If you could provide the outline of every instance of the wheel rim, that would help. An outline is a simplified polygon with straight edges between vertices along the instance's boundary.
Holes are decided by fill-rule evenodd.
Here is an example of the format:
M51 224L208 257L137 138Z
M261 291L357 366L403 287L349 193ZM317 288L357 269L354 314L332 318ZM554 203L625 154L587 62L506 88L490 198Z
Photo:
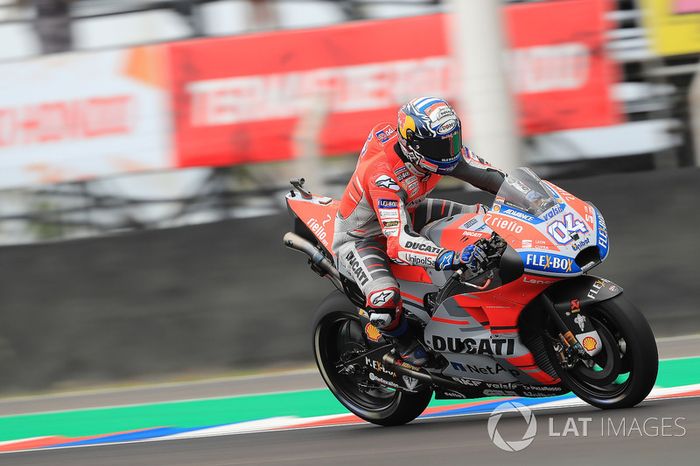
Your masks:
M624 331L615 322L593 309L587 317L597 331L601 339L602 350L588 361L593 364L589 367L580 362L572 369L561 368L567 375L567 382L574 385L581 391L592 397L600 399L609 400L616 398L625 392L630 385L634 372L634 363L627 351L627 342L624 335Z
M600 336L602 348L600 352L591 358L591 362L595 365L591 367L581 364L570 370L580 382L595 387L608 387L618 378L622 365L622 354L612 333L594 317L588 317Z
M359 318L345 314L335 314L325 319L317 326L315 336L317 356L329 386L333 391L347 402L362 410L376 412L385 410L395 404L401 395L400 391L394 390L383 386L369 380L369 369L362 357L355 365L355 371L351 373L342 373L343 363L366 353L369 349Z

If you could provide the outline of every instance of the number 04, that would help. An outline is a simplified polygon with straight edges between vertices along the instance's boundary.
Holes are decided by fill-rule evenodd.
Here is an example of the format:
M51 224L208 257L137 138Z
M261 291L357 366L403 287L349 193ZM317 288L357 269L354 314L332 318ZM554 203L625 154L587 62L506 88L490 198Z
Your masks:
M569 213L563 216L563 221L557 220L548 225L547 230L550 236L558 243L563 245L572 241L571 233L579 232L584 233L589 230L583 221L576 219L572 213Z

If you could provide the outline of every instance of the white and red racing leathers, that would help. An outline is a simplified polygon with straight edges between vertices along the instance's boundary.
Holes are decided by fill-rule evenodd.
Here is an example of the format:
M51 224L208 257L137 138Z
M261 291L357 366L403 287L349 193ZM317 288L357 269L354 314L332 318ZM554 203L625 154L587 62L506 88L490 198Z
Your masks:
M396 129L388 123L380 123L373 128L362 150L354 172L341 200L336 221L333 246L341 272L353 278L366 296L368 309L400 310L400 297L397 283L389 268L389 260L398 263L434 268L436 259L443 249L417 233L414 224L424 225L431 221L452 215L476 211L480 206L466 206L449 201L426 198L442 177L435 174L424 175L400 157ZM494 194L498 191L505 175L477 157L469 149L463 148L463 160L450 175ZM383 318L372 322L380 329L390 330L398 321L396 312L391 312Z

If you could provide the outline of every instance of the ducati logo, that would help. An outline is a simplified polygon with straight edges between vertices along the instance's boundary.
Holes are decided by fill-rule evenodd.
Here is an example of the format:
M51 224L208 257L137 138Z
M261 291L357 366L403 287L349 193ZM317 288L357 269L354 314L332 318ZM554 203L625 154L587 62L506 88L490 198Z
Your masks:
M358 259L354 255L353 251L350 251L346 257L351 272L355 275L355 279L359 282L361 286L365 285L368 282L369 278L362 268Z
M515 353L515 338L498 338L484 339L462 338L444 337L437 335L432 335L432 346L436 351L456 353L496 355L501 356L505 355L510 356Z
M441 250L441 248L418 242L414 241L407 241L405 245L406 248L420 251L424 251L429 253L433 253L438 254Z

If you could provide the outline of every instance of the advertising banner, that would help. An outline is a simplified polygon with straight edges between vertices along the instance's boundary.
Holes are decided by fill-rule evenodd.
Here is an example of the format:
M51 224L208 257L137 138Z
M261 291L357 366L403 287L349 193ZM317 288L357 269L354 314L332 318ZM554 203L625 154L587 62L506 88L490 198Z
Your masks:
M175 125L175 145L179 166L220 165L288 159L295 156L301 126L319 119L324 124L320 132L321 152L327 155L355 152L360 149L369 129L379 121L394 121L398 105L418 95L436 95L454 99L458 91L449 52L448 31L450 18L445 14L388 20L351 23L328 28L180 42L170 45L170 67ZM505 9L505 19L512 46L506 57L521 113L521 128L526 135L558 130L615 124L618 120L617 109L610 95L610 86L614 79L614 68L604 53L605 11L607 0L566 0L511 6Z
M569 129L603 126L619 123L619 108L612 98L611 87L617 80L617 68L605 52L605 34L610 26L605 16L609 2L605 0L573 0L512 5L506 9L507 28L510 38L511 48L509 55L511 86L518 100L522 133L529 135Z
M216 166L290 159L301 155L309 139L319 140L321 154L332 155L359 152L370 128L380 121L395 122L397 107L416 96L433 95L455 99L460 90L450 54L450 27L470 27L451 23L449 15L435 15L349 23L331 27L187 41L103 52L65 54L0 65L0 189L44 183L58 183L137 172L197 166ZM576 128L609 125L619 122L618 110L609 92L616 72L604 49L606 0L564 0L513 5L504 9L504 19L511 46L504 54L520 114L520 129L527 135Z
M169 111L170 101L166 84L165 47L157 46L103 52L56 55L25 62L0 64L0 189L36 184L65 182L139 171L173 168L172 129Z
M700 53L700 0L642 0L644 11L644 20L650 35L653 51L662 56Z

